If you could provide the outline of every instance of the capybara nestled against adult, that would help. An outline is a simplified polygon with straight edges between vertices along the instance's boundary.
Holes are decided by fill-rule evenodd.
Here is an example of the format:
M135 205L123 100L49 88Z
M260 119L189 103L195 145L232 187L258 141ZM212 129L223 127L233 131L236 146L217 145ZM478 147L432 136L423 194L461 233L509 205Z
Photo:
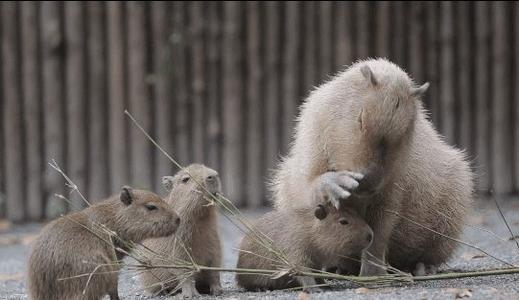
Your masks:
M254 228L268 237L276 249L283 253L287 260L292 264L299 267L318 270L328 267L335 267L345 268L349 261L355 262L372 241L373 233L371 229L363 219L358 215L357 210L350 207L342 206L339 211L334 207L327 208L325 213L325 206L318 206L318 208L298 208L291 210L275 211L267 213L256 221ZM259 290L282 289L300 287L309 292L317 292L322 290L315 285L319 283L311 276L295 276L287 275L276 278L259 274L244 274L236 273L236 280L238 285L248 290ZM254 232L249 232L243 239L241 243L237 268L248 269L277 270L282 263L280 259L264 245Z
M401 68L383 58L356 62L346 70L313 91L302 106L298 120L294 142L287 157L280 163L273 181L274 202L277 209L283 210L309 207L330 202L339 207L342 202L363 200L366 206L360 212L374 232L374 240L363 257L360 275L372 275L386 273L384 268L369 261L388 263L397 268L418 273L434 272L437 266L447 261L456 247L456 243L431 231L436 231L451 237L458 237L472 201L473 177L469 164L463 152L445 143L428 119L420 99L428 89L428 83L418 87ZM430 230L409 222L406 218L418 222Z
M108 294L111 300L119 299L118 292L118 279L119 263L124 257L126 252L131 251L121 241L140 242L147 238L151 238L167 236L175 233L180 223L180 219L173 209L157 195L148 191L136 190L126 186L121 189L120 195L112 197L79 212L73 213L55 220L45 226L33 246L28 265L28 286L31 299L36 300L61 300L78 299L97 300ZM116 236L108 234L104 229L99 229L101 225L114 232Z

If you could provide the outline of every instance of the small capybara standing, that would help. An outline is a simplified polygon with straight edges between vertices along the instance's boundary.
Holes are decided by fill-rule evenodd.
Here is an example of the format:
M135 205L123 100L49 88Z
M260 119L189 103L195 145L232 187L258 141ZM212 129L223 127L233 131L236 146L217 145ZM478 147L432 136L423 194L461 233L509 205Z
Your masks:
M163 179L163 184L170 192L167 201L178 213L183 221L179 227L175 237L162 238L149 240L143 244L158 253L164 254L171 261L176 261L180 259L187 262L192 258L197 264L210 267L221 267L221 249L218 231L218 215L216 206L211 203L211 196L216 196L220 191L220 180L217 172L203 165L197 164L192 164L172 177L167 175ZM147 270L141 274L140 279L143 286L148 292L155 294L165 294L173 292L180 286L183 298L191 298L202 293L209 293L213 295L221 294L220 274L216 271L201 271L191 276L185 277L186 271L161 268ZM165 259L150 258L151 264L163 264ZM185 251L182 245L189 251L189 256Z
M118 279L119 263L125 255L116 248L125 246L119 240L139 242L147 238L168 236L174 233L178 227L180 220L175 211L157 195L148 191L136 190L126 186L121 189L120 195L112 197L79 212L73 213L55 220L45 226L34 244L29 258L28 271L28 286L31 299L36 300L63 300L76 299L97 300L108 294L111 300L119 299L118 294ZM116 233L117 237L111 237L104 231L98 228L101 223L108 229ZM122 249L127 252L132 249ZM83 276L71 278L79 275Z
M369 257L376 262L385 262L399 269L435 272L435 268L449 258L456 247L456 243L410 222L406 218L416 221L430 229L452 237L458 237L472 200L473 175L463 152L445 143L427 118L420 98L427 90L428 84L417 87L406 73L396 65L384 59L374 59L358 62L313 91L301 108L293 144L287 157L281 162L273 179L274 202L278 209L283 210L314 206L320 203L330 202L338 206L343 202L363 200L366 206L360 211L374 232L374 240L363 259L360 275L372 275L386 273L385 269L369 262Z
M269 212L256 221L254 228L269 237L275 248L283 253L289 262L295 266L320 270L327 267L344 267L343 263L349 258L353 261L359 259L362 252L371 244L373 232L364 220L358 215L357 210L343 206L338 211L334 206L326 209L327 213L323 213L324 205L315 210L311 208L298 208L291 210L275 211ZM254 233L250 232L243 239L240 246L237 268L250 269L277 270L284 265L282 261L259 241ZM249 290L282 289L300 287L307 291L312 292L320 291L320 288L316 287L317 282L313 277L305 276L293 276L287 275L274 279L270 276L251 274L244 274L236 273L236 280L239 286Z

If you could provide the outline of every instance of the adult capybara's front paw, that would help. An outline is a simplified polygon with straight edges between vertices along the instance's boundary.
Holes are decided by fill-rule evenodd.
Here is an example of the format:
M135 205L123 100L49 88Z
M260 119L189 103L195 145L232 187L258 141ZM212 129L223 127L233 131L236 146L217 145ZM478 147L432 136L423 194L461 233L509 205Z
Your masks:
M330 171L320 175L317 179L314 191L314 200L316 205L325 205L330 203L338 209L339 209L341 202L351 196L352 192L359 186L359 182L364 178L363 174L347 171Z

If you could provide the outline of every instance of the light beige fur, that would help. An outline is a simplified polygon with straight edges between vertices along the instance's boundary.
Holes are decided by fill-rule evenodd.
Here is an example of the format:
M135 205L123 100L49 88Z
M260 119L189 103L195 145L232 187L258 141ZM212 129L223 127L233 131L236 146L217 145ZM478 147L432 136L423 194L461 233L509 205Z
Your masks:
M275 247L284 253L290 263L296 266L317 269L332 266L339 266L343 268L348 265L348 261L345 257L351 258L353 262L360 258L361 252L370 245L373 235L372 231L367 224L358 214L356 209L342 207L338 212L334 207L329 209L328 215L321 220L314 216L314 208L297 208L292 210L274 211L266 214L256 221L255 228L265 234L272 240ZM254 233L248 233L241 242L237 268L276 270L283 268L283 263L275 260L279 259L256 239ZM318 282L314 278L306 276L293 277L288 275L275 279L268 276L237 273L236 278L238 285L249 290L280 289L295 287L302 287L308 291L318 291L321 289L314 287Z
M453 254L456 244L386 211L391 210L449 236L458 237L472 200L473 175L463 152L445 143L427 118L420 97L427 90L427 85L418 87L402 69L383 58L357 62L312 92L301 108L296 129L294 142L287 157L280 163L273 180L274 205L281 210L286 210L313 206L333 199L316 195L316 190L322 189L324 176L330 176L330 170L342 174L348 170L365 175L358 183L341 187L345 190L334 203L363 200L365 204L361 212L374 232L374 240L368 251L378 260L387 262L398 268L412 270L418 264L434 267L444 262ZM364 260L360 275L371 275L385 273L384 269L375 266Z
M157 252L163 254L172 261L177 258L189 262L189 257L183 249L177 239L181 241L185 246L196 263L200 265L212 267L221 267L221 249L218 231L217 208L207 200L210 195L220 192L220 182L217 172L205 166L198 164L192 164L184 170L180 171L173 177L169 176L163 177L163 183L170 192L167 202L174 208L183 220L175 237L155 239L146 241L145 245ZM219 271L202 271L190 277L184 278L185 271L159 268L144 272L140 277L142 285L151 293L156 294L172 293L177 287L181 287L183 298L190 298L200 293L210 293L218 296L221 292ZM153 257L151 263L162 264L166 261ZM203 185L206 190L199 187L197 182Z

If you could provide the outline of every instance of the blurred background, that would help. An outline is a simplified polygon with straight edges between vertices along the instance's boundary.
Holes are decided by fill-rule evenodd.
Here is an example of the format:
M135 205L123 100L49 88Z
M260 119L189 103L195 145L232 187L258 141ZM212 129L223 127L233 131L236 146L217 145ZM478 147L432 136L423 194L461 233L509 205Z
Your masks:
M403 67L419 84L429 80L431 87L424 101L432 121L448 143L466 149L477 175L477 191L482 194L511 195L519 190L519 4L506 2L212 2L1 2L0 7L0 77L0 216L13 221L37 220L53 217L66 210L81 208L81 201L72 195L73 206L53 196L57 193L68 195L69 190L60 174L50 168L47 163L54 159L92 202L117 192L125 184L161 192L160 177L176 172L175 166L142 135L123 113L126 108L164 148L183 165L193 162L205 163L220 172L227 196L240 206L257 207L268 205L266 186L270 170L287 151L299 105L311 90L354 61L371 57L386 57Z

